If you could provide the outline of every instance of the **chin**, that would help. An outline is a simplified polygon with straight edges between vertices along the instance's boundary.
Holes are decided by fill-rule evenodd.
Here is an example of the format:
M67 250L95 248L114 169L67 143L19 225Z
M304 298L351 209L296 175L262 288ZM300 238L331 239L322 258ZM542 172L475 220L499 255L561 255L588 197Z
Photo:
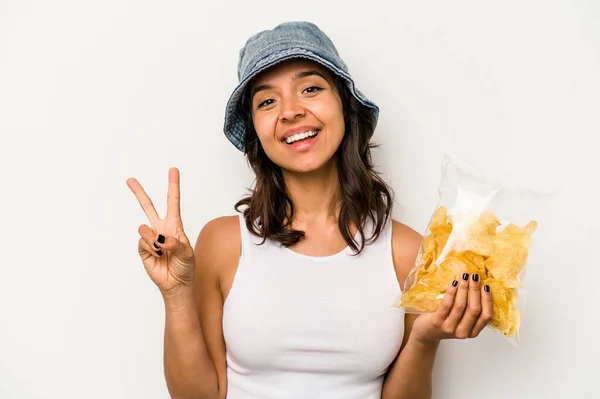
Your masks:
M318 157L317 155L312 157L300 157L297 159L288 159L283 162L279 165L281 168L294 173L306 173L315 172L326 168L333 162L335 162L334 156L327 157L325 156Z

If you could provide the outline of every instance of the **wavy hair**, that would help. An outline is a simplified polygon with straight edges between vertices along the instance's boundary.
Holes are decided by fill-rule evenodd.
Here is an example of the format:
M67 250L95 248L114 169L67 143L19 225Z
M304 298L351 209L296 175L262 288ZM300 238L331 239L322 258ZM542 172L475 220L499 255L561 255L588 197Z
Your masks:
M349 247L358 255L363 250L366 242L372 242L378 238L385 224L391 217L393 202L393 191L374 168L371 157L371 149L377 146L370 141L375 129L376 121L370 109L362 104L353 96L342 78L332 74L334 86L340 96L342 102L345 126L345 134L336 152L338 175L341 192L341 206L339 212L338 225L343 238ZM294 212L294 205L286 188L281 168L270 160L266 154L259 140L253 124L250 98L248 89L243 102L246 118L246 132L245 153L248 162L255 174L255 183L249 194L235 204L236 211L240 212L241 207L246 206L243 212L247 228L256 235L263 238L263 243L268 238L273 239L288 247L297 243L305 236L305 232L291 228ZM373 225L372 234L367 238L364 229L365 223L369 217ZM350 231L351 224L357 225L360 241L356 242Z

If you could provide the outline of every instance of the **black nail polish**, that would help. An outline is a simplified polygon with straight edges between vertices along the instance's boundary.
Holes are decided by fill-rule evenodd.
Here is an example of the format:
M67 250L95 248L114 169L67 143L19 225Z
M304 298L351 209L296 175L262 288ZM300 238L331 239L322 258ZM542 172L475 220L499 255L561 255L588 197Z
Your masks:
M462 277L463 279L463 280L467 281L469 277L469 274L468 273L464 273Z
M490 288L489 285L485 285L484 288L485 292L489 292L488 293L490 292Z
M458 281L456 280L455 279L452 283L452 286L456 287L458 285Z
M154 242L153 245L156 249L159 249L160 248L156 242Z
M161 250L158 250L157 253L159 256L163 256L161 255L163 254Z
M474 282L478 282L479 280L479 275L477 274L473 274L473 280Z
M158 240L157 238L158 243L163 244L165 242L165 238L161 233L158 237Z

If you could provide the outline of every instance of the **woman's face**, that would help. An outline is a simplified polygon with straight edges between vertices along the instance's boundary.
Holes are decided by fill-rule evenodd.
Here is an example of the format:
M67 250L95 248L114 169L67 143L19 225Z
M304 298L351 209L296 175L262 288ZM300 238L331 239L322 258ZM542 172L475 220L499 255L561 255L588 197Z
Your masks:
M326 68L314 62L303 59L293 59L273 66L254 78L250 86L253 123L259 139L267 156L283 169L295 172L308 172L317 170L331 160L342 140L345 131L342 103L333 83L332 75Z

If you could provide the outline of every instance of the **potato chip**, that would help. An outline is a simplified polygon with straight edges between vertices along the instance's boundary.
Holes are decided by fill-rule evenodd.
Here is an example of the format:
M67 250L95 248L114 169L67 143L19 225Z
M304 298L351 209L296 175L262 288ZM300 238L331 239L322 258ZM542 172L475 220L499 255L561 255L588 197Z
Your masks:
M515 233L510 233L515 229L508 229L512 226L509 225L506 229L500 232L494 239L494 244L498 247L497 250L500 251L511 248L518 247L526 249L529 249L532 243L531 235L527 234Z
M434 259L438 259L445 247L447 243L449 237L452 231L452 226L449 224L442 224L431 228L431 232L434 239L435 248L434 251Z
M476 273L485 278L486 274L485 263L484 258L480 255L473 253L469 251L463 251L454 255L459 259L465 264L467 268L467 272L472 275Z
M418 283L411 291L410 294L406 292L402 294L402 300L403 306L409 307L418 312L434 312L440 304L441 300L442 299L437 297L441 294L432 290L428 287Z
M469 270L467 262L456 253L452 251L440 265L439 268L448 273L447 275L453 277L445 280L446 286L452 282L452 280L457 279Z
M481 223L486 226L487 231L489 235L495 235L496 233L497 227L501 225L501 224L495 215L491 212L487 210L485 210L481 215L479 219L480 223Z
M528 254L528 250L520 247L511 247L498 252L497 252L485 261L485 268L490 272L491 276L501 281L505 287L511 288L515 288L520 285L519 276L526 262Z
M466 237L456 246L463 251L469 251L482 256L491 256L494 252L495 247L493 237L489 235L488 230L489 232L488 226L478 221L472 224L465 232Z
M422 247L424 252L428 252L431 253L433 252L435 247L435 243L434 239L432 235L427 235L423 240Z
M431 229L441 225L444 225L449 223L447 219L447 210L445 207L441 206L439 207L438 207L431 220L429 228Z
M441 264L437 266L426 275L419 280L424 285L430 287L440 293L445 292L449 284L455 279L456 279L468 270L467 266L458 259L454 257L449 256Z
M485 276L486 271L485 266L485 261L484 257L478 254L469 251L465 251L461 253L461 256L465 258L467 261L471 263L480 275Z
M442 297L452 280L458 280L463 273L480 274L481 285L489 285L493 303L493 316L489 326L509 337L513 337L518 331L521 313L517 306L517 290L528 256L528 251L533 242L531 236L537 228L537 221L531 221L524 228L510 223L503 230L497 231L501 224L498 218L487 209L479 215L468 214L467 217L448 215L446 207L440 206L434 213L429 226L430 233L424 237L419 258L408 278L399 305L413 312L433 312L438 308ZM454 221L459 224L454 232Z
M520 324L520 319L521 314L519 309L515 307L512 308L512 313L510 322L510 326L509 330L504 334L510 337L511 337L515 336L518 331L518 327Z
M418 265L427 271L432 262L434 257L435 243L434 239L432 235L428 235L423 239L422 250L419 260Z
M529 236L533 234L537 228L538 224L536 221L530 221L526 226L522 227L517 226L513 224L509 224L503 231L504 233L509 234L520 234L529 235Z
M514 288L520 286L519 276L525 265L528 257L528 250L532 243L531 234L537 229L537 222L532 221L524 227L520 227L513 224L510 224L494 238L496 250L485 262L485 266L492 276L502 281L505 287Z
M492 278L490 278L482 281L482 284L490 286L490 292L492 293L493 309L493 316L490 325L506 335L510 331L514 317L512 317L512 310L514 307L515 298L512 292L505 288L499 280Z

